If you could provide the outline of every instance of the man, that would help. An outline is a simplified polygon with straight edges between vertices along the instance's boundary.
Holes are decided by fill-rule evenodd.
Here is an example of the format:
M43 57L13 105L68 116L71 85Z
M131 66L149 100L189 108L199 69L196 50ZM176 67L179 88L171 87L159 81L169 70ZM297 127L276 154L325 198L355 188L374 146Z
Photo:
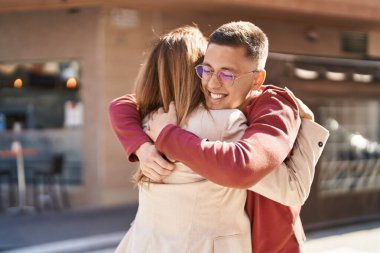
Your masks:
M205 96L207 107L211 109L230 108L240 108L247 117L249 125L242 139L236 143L212 142L205 140L201 140L196 136L176 126L175 112L171 111L167 113L159 110L149 122L150 129L147 134L155 141L155 148L172 159L182 162L204 177L222 186L247 189L255 184L283 162L288 155L294 143L300 124L297 106L295 102L287 91L273 86L262 87L266 74L264 69L268 51L268 41L266 35L256 26L248 22L232 22L217 29L210 37L210 42L206 52L203 64L196 68L198 74L202 79L202 85ZM252 245L254 253L281 252L299 252L299 242L303 237L303 232L299 217L299 207L293 208L284 206L250 191L247 200L246 210L252 221ZM144 173L153 179L160 180L161 176L169 174L172 167L167 161L161 158L153 146L140 136L140 140L136 140L135 145L129 145L127 152L130 156L134 151L142 163ZM133 138L133 134L128 135Z

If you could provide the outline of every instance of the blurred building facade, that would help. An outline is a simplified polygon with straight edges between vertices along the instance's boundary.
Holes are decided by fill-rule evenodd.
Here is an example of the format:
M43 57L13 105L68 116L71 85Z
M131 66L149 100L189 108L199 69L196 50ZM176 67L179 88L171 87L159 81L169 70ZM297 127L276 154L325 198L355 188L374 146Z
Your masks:
M314 109L318 120L332 131L332 137L318 166L312 193L303 211L304 221L311 226L333 221L339 222L380 215L380 170L378 146L380 139L380 113L379 109L380 86L379 65L376 60L380 58L380 2L373 0L355 1L351 0L323 1L303 1L297 0L269 2L262 0L251 1L247 0L235 1L216 0L211 2L182 0L144 1L110 1L92 0L42 1L0 0L0 63L61 62L78 62L80 66L77 94L67 97L83 104L83 126L65 129L65 124L40 130L49 133L56 131L66 141L66 148L80 153L77 181L70 186L70 198L74 207L108 206L124 204L137 201L137 193L129 178L138 165L129 163L108 122L107 109L111 99L133 91L134 81L144 56L158 36L180 25L197 24L206 35L222 24L234 20L248 20L260 26L269 36L271 54L268 63L268 82L288 87ZM4 100L11 94L8 87L0 90L0 99ZM4 131L0 136L14 136L8 131ZM0 102L1 110L6 111L5 104ZM33 127L28 129L38 135ZM67 156L76 156L69 152ZM67 138L74 140L67 143Z

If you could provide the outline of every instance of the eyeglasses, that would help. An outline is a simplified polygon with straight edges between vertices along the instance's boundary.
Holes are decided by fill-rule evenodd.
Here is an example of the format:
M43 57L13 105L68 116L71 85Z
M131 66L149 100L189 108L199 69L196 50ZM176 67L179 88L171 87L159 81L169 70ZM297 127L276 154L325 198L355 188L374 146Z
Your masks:
M229 71L225 70L221 70L217 72L216 71L216 75L218 80L221 85L226 86L232 86L235 80L239 79L241 77L250 73L260 72L258 71L260 70L255 70L244 73L238 76L235 75ZM199 78L206 82L208 82L212 77L215 71L213 70L208 66L200 64L195 67L196 73Z

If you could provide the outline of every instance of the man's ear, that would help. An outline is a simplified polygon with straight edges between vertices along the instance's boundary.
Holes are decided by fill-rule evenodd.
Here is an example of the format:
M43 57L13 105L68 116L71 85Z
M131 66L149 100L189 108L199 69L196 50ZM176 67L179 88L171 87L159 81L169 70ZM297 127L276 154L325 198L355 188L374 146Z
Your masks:
M252 85L252 89L256 90L259 89L264 82L266 77L266 71L264 70L259 70L261 71L257 72L256 73L253 84Z

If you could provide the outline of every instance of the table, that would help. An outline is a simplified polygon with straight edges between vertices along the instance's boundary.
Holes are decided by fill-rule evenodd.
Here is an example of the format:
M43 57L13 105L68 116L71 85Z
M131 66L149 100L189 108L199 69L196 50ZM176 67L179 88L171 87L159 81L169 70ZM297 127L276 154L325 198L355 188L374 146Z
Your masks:
M24 156L34 155L37 154L37 150L32 148L23 149L21 143L18 141L14 141L11 146L11 150L0 150L0 157L16 157L17 170L18 190L18 206L14 207L11 207L9 211L13 213L22 213L35 210L33 206L26 206L26 182L25 177L24 160Z

